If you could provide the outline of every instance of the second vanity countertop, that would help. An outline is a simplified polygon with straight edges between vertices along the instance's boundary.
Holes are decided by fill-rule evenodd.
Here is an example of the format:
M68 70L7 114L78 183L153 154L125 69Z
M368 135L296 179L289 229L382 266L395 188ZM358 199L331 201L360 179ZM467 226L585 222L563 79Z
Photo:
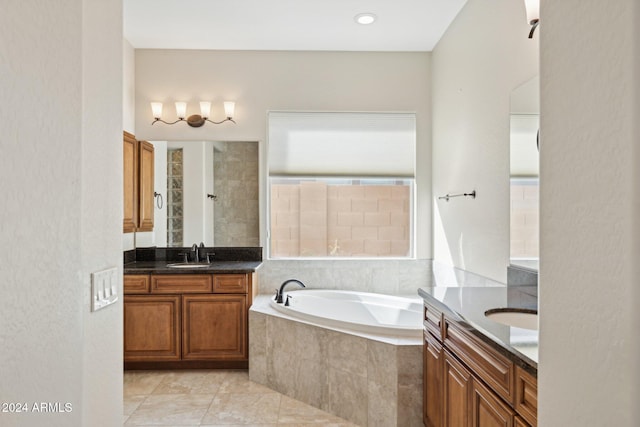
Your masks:
M259 261L214 261L205 267L179 268L168 267L167 265L173 263L169 261L164 260L160 261L136 261L124 264L123 269L124 274L217 274L242 274L255 272L263 262Z
M428 302L444 312L446 316L454 320L471 334L503 353L517 364L531 373L537 376L538 348L538 331L507 326L488 319L484 314L487 309L498 308L537 309L537 286L507 286L505 287L438 287L420 288L417 293Z

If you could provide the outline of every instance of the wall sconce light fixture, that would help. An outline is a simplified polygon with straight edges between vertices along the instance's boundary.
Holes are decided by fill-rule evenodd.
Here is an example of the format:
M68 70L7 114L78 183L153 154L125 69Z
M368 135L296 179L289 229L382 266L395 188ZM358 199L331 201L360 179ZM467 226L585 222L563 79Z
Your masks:
M533 38L534 33L536 29L539 24L539 14L540 0L524 0L526 10L527 20L531 26L531 29L528 38Z
M183 121L192 127L201 127L207 122L215 124L220 124L228 121L236 123L233 119L235 107L235 102L224 102L225 119L218 122L210 120L209 117L211 109L211 102L204 101L200 102L201 115L196 114L186 117L186 102L175 102L176 112L178 119L172 122L168 122L161 119L163 106L162 102L151 102L151 106L154 119L152 125L158 122L160 122L171 125Z

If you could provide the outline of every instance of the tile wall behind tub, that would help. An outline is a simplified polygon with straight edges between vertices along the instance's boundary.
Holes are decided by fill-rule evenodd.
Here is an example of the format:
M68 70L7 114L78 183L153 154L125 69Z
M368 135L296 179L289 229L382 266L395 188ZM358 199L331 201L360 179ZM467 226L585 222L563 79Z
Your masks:
M260 292L265 294L274 293L283 281L292 278L300 279L308 288L346 290L392 294L402 294L410 296L417 296L417 288L434 285L431 260L265 260L259 271L259 280Z
M346 290L410 296L417 296L417 289L421 287L498 287L506 284L457 268L430 260L265 260L259 270L259 293L272 294L286 279L295 278L301 280L308 288L323 289Z

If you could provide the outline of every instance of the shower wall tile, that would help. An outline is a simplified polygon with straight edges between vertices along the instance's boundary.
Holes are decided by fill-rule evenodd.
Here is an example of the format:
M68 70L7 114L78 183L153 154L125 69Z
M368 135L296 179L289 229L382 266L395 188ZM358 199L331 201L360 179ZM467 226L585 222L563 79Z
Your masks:
M217 196L214 206L214 232L216 246L259 246L259 228L258 203L259 195L258 143L254 142L232 142L221 142L216 145L221 149L214 151L214 191Z

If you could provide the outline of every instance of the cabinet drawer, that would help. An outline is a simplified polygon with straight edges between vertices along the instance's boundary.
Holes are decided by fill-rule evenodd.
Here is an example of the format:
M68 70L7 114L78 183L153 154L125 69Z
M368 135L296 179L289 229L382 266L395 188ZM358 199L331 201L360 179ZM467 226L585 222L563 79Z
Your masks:
M424 320L423 324L428 331L439 340L442 341L442 312L430 305L425 303L424 306Z
M220 275L213 275L213 291L216 293L247 293L248 287L248 282L246 274L224 274Z
M158 294L192 293L212 293L212 275L194 275L190 274L186 275L181 275L151 275L151 293Z
M150 292L150 275L123 275L123 294L145 294Z
M500 396L508 402L514 402L514 366L512 362L481 341L467 333L445 318L445 335L444 339L445 345L453 351L471 370Z
M515 388L516 393L515 410L532 426L537 426L537 379L519 367L516 367L516 384Z

